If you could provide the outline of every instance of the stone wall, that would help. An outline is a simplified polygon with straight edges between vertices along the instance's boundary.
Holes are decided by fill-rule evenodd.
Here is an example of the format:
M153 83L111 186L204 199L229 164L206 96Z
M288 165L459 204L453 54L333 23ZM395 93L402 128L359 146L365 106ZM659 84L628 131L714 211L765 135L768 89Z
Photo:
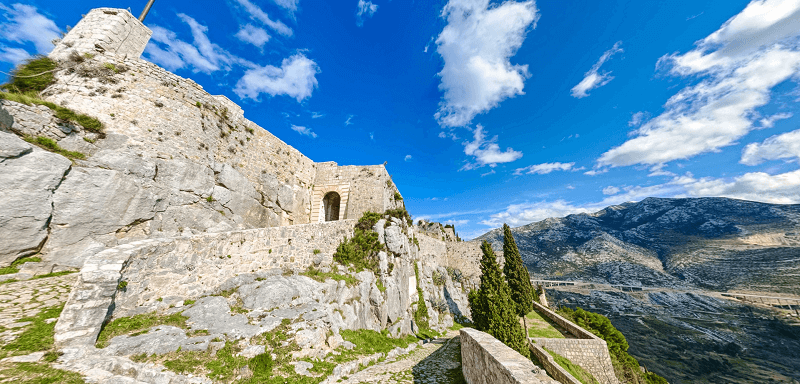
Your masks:
M483 255L481 248L481 242L477 241L469 241L465 242L446 242L447 252L446 250L447 264L448 266L459 269L463 272L465 276L472 278L480 277L480 261ZM502 250L493 249L501 269L504 264L504 260Z
M553 377L554 379L563 384L583 384L568 372L556 362L552 355L542 348L534 343L529 343L529 348L531 352L539 361L549 376Z
M618 384L606 342L592 333L566 319L538 303L534 302L535 309L561 326L578 339L532 338L537 345L548 349L564 357L588 371L602 384Z
M345 220L318 224L309 224L200 235L174 239L156 246L143 248L130 257L121 272L121 280L127 282L126 290L117 294L115 316L127 316L136 308L140 311L156 306L157 300L172 296L187 300L214 293L228 280L240 274L261 272L276 268L286 271L302 271L313 265L318 267L331 266L336 247L346 238L352 237L355 220Z
M53 59L64 59L74 50L81 54L89 53L94 54L116 54L136 58L142 54L148 42L152 32L127 10L108 8L97 8L91 10L61 41L50 54Z
M391 209L404 207L403 200L395 200L395 193L399 193L397 187L391 182L391 178L384 165L366 166L340 166L333 162L317 163L316 176L314 182L315 190L320 190L320 194L315 194L315 199L320 200L328 190L332 190L337 186L346 187L348 194L346 210L339 212L344 214L343 218L352 219L358 219L365 211L382 212ZM320 205L318 201L313 201L312 212L319 210ZM313 217L318 217L313 213Z
M468 384L525 384L556 383L531 361L488 334L471 328L462 328L460 332L462 363L464 378Z

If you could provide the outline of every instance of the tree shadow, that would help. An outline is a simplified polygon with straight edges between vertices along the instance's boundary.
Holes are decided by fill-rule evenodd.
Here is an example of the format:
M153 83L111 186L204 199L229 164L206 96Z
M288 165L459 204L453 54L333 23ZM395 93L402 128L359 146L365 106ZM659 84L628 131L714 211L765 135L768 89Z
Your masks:
M449 339L440 338L432 341L431 343L440 345L440 347L424 359L418 362L412 369L412 374L414 383L466 384L463 374L461 363L461 350L460 337L456 336Z

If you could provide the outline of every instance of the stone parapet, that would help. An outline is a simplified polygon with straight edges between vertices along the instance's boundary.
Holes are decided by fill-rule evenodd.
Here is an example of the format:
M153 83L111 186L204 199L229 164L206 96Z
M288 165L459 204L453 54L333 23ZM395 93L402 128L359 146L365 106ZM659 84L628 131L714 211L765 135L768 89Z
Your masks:
M618 384L606 342L602 339L538 303L534 302L535 309L564 328L578 339L535 338L531 339L539 346L546 348L566 358L589 372L602 384Z
M467 384L526 384L557 383L531 361L488 334L471 328L462 328L460 332L463 374Z
M538 360L548 374L550 376L563 384L581 384L581 382L561 367L549 353L541 347L537 345L529 340L529 349Z

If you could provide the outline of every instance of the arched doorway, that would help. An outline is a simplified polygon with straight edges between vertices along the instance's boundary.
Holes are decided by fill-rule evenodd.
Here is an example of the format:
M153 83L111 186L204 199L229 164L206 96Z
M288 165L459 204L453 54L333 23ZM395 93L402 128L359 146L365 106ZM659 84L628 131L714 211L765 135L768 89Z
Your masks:
M335 192L329 192L323 197L324 219L326 221L332 221L339 220L339 215L340 205L341 199L339 194Z

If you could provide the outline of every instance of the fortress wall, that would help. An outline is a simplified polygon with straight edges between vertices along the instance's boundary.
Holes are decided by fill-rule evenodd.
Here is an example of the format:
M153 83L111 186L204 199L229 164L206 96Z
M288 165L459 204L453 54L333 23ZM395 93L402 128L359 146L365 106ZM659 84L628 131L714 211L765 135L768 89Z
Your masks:
M267 186L276 182L291 188L293 196L290 202L279 205L285 211L283 225L308 223L310 214L310 190L316 171L313 161L266 130L244 118L241 109L225 97L210 95L192 80L182 78L146 61L128 58L124 60L119 56L97 56L82 65L99 68L108 63L128 70L115 74L86 77L64 71L57 73L57 82L47 89L45 99L95 117L105 124L105 132L146 157L167 159L182 158L199 164L222 163L233 166L261 192L271 188ZM91 154L91 145L84 148L73 148Z
M465 242L446 242L447 265L452 268L456 268L461 270L465 276L472 278L479 278L481 274L480 267L480 263L483 253L480 247L482 243L475 241L469 241ZM502 251L499 252L495 251L496 256L501 268L504 264L504 260L502 256Z
M97 53L116 54L138 59L143 52L153 32L145 26L127 10L110 8L97 8L92 10L73 28L69 32L54 49L49 56L55 59L64 59L74 50L81 54L88 53L96 54Z
M121 271L123 280L127 282L126 290L117 294L115 316L125 316L136 307L155 306L158 299L175 296L181 299L192 299L212 293L226 281L240 274L255 273L276 268L294 271L304 271L310 266L328 266L332 264L334 252L342 240L353 236L354 220L345 220L318 224L297 225L288 227L268 228L200 235L175 239L132 256ZM318 254L314 254L314 250L319 250Z
M528 359L488 334L471 328L461 328L460 334L463 375L467 383L472 384L524 384L555 383Z
M561 326L578 338L574 339L533 338L532 340L538 345L546 348L568 359L588 371L603 384L619 384L615 374L606 342L592 333L575 324L536 302L533 302L535 309Z
M563 384L583 384L557 363L553 357L545 350L542 347L532 342L528 344L531 352L539 361L550 377L554 378L559 382Z
M363 166L339 166L334 162L317 163L316 174L314 182L314 189L332 190L331 186L346 186L350 189L344 219L358 219L367 211L371 211L381 213L389 209L404 207L403 201L394 199L397 188L393 183L387 183L392 179L383 165ZM320 202L314 201L311 206L317 207ZM324 193L320 193L320 198L324 197Z

